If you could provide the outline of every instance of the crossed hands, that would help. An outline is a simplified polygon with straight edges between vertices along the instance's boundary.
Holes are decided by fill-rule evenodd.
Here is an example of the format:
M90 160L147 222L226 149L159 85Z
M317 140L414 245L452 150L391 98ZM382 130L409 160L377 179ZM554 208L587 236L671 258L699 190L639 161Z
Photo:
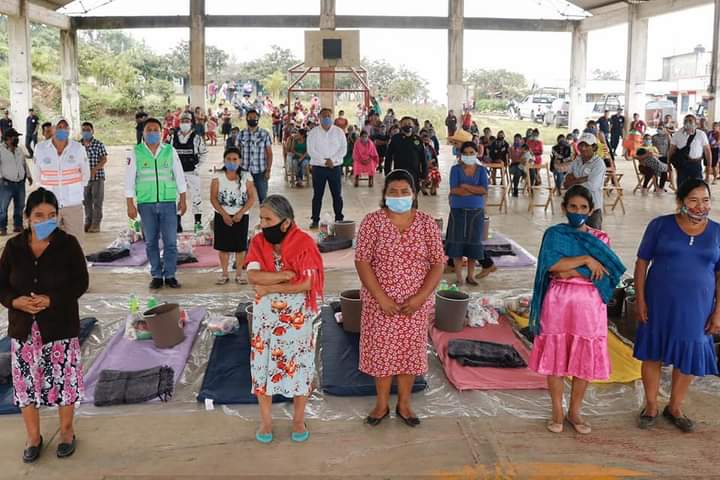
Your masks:
M415 295L407 299L402 305L398 305L393 299L384 294L378 301L383 312L388 315L396 315L400 314L406 316L411 316L422 307L426 299L419 296Z
M30 296L21 296L14 299L12 303L13 308L27 313L33 315L35 315L46 309L50 306L50 298L46 295L37 295L32 292Z

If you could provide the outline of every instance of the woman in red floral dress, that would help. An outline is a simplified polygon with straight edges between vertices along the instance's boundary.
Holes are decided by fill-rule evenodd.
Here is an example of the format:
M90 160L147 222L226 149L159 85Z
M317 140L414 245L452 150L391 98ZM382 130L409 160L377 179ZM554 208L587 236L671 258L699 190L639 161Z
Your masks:
M361 294L363 305L361 323L359 370L375 378L377 395L376 404L365 421L374 427L389 415L389 398L393 376L397 376L398 394L397 415L409 426L417 426L420 422L411 409L410 396L415 377L427 372L427 328L430 313L434 306L434 291L442 275L445 261L440 231L433 217L417 210L417 194L413 177L406 170L394 170L386 178L381 209L366 216L359 229L356 254L356 267L363 286Z

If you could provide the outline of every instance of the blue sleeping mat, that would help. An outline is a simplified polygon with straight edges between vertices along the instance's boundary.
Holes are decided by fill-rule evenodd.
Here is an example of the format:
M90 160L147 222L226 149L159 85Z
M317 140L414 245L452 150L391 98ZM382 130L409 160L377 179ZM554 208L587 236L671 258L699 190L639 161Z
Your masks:
M334 315L340 309L338 301L329 306L323 306L321 314L322 323L320 332L321 388L325 393L336 396L363 396L376 395L374 378L359 371L359 334L345 332L337 322ZM413 388L413 392L422 391L427 387L427 383L423 376L417 376ZM397 393L397 386L393 383L391 390L393 394Z
M257 404L257 398L251 392L252 382L250 368L250 343L247 319L244 312L245 304L240 304L236 313L240 323L240 328L236 334L215 337L201 389L197 397L198 401L203 402L207 399L212 399L215 404ZM274 403L292 400L280 395L276 395L272 397Z
M14 405L12 386L11 382L7 384L0 384L0 414L15 414L20 412L18 408ZM82 345L89 337L93 329L97 322L97 318L89 317L80 320L80 327L79 340ZM11 348L10 337L5 337L0 340L0 352L9 352Z

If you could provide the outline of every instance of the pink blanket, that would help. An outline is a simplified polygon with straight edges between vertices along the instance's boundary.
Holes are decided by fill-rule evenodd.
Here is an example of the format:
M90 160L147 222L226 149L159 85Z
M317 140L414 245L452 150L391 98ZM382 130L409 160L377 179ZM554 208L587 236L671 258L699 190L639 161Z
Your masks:
M430 333L431 341L435 348L449 382L459 390L510 390L533 389L547 389L546 378L526 368L492 368L464 366L448 356L448 342L453 339L464 339L486 341L510 345L514 347L527 362L529 357L529 352L520 339L516 337L507 319L501 315L499 325L489 325L477 328L467 327L459 332L453 333L441 331L432 326Z

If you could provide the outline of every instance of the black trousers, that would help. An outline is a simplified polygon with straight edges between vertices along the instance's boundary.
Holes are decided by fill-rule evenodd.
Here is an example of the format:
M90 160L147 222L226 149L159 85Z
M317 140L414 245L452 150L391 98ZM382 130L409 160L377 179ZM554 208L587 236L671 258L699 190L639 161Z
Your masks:
M344 219L342 211L343 210L342 187L342 167L339 166L331 168L318 166L312 166L312 173L313 192L312 207L312 222L316 223L319 222L322 205L326 184L329 186L333 201L333 208L335 216L335 221L341 221Z

